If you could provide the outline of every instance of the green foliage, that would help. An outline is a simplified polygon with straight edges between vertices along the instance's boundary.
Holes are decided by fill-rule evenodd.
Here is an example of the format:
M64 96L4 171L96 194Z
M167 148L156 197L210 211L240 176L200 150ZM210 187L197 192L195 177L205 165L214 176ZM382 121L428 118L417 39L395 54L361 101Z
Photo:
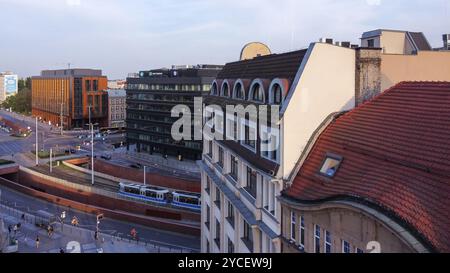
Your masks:
M31 102L32 98L31 87L31 77L26 79L20 79L18 83L19 89L18 93L16 95L8 97L2 104L1 106L8 109L11 108L15 112L26 114L31 114L32 103Z

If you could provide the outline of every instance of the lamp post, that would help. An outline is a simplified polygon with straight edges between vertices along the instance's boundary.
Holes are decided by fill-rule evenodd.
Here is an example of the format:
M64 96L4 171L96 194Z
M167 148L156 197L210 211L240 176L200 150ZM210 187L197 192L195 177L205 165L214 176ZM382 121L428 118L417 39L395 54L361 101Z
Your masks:
M146 170L146 166L144 166L144 187L146 184L146 172L147 174Z
M36 117L36 128L35 132L36 136L36 152L35 150L36 154L36 166L40 165L39 164L38 145L38 117Z
M50 152L50 172L51 174L53 169L51 168L53 167L52 160L53 154L53 150L51 147Z
M89 124L91 132L91 184L93 185L95 184L94 171L94 127L91 121L91 110L92 106L90 104L89 106Z
M67 212L63 211L60 216L61 228L63 232L64 222L64 221L66 217L66 213Z

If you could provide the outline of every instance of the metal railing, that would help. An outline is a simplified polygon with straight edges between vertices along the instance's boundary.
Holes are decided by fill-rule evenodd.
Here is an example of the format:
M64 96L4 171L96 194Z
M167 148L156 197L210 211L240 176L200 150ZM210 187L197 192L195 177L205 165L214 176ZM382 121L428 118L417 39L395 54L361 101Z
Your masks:
M195 249L171 244L153 240L148 240L144 238L139 238L135 239L128 235L118 232L113 232L113 234L109 234L100 232L98 237L100 242L104 244L109 243L113 244L118 242L122 242L130 244L135 244L138 246L150 248L159 253L198 253L199 249ZM22 224L36 225L36 219L40 217L33 214L35 212L28 208L20 206L15 202L0 201L0 211L4 211L4 214L19 219ZM93 230L83 228L70 225L65 223L61 229L61 223L57 223L54 229L62 230L64 234L68 234L74 236L78 235L80 236L90 234L94 239L95 235L95 231ZM27 212L20 210L25 208ZM29 237L25 234L26 237Z

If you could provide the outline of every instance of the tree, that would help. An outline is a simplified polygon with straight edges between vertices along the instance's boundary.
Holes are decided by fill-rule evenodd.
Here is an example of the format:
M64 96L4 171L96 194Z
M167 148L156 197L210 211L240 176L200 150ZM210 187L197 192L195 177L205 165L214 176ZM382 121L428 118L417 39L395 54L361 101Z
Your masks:
M2 104L2 107L7 109L12 108L13 111L24 114L30 114L32 109L32 102L31 81L31 77L26 79L20 79L18 83L18 87L19 91L16 95L8 97Z

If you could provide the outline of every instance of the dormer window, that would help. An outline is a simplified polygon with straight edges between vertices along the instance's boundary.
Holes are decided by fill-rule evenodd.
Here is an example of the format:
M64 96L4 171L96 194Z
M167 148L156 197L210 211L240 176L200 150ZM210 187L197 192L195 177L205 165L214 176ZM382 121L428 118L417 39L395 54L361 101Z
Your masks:
M235 99L244 100L245 98L243 87L241 83L237 83L235 89Z
M327 154L326 158L323 163L320 170L320 174L329 178L334 178L343 160L343 157L331 154Z
M228 83L225 83L222 88L222 93L224 97L228 97L230 96L230 92Z
M260 102L264 102L264 92L260 84L255 84L252 89L252 100L255 101Z
M272 97L271 100L274 105L281 105L282 103L282 89L280 85L279 84L275 84L271 93Z
M214 83L212 86L211 94L214 95L218 95L218 90L217 83Z

